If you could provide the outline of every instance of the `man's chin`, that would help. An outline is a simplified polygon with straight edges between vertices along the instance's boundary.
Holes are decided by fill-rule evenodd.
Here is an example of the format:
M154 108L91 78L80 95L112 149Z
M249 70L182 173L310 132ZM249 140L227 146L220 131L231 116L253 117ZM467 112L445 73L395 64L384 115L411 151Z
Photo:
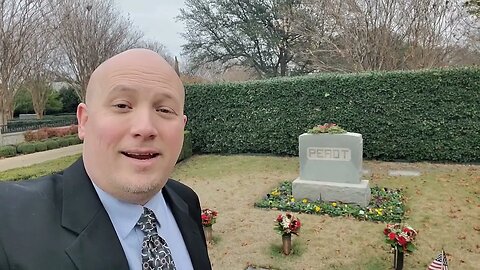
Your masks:
M123 188L127 193L136 194L140 195L141 194L155 193L159 191L160 191L161 187L158 186L160 185L130 185L128 186L124 186Z
M126 192L132 194L138 194L138 195L142 194L155 193L161 190L164 184L164 182L158 180L158 176L157 179L152 179L153 177L149 177L136 174L123 181L119 183L121 188ZM131 179L135 180L136 182L129 181ZM145 178L151 178L146 180Z

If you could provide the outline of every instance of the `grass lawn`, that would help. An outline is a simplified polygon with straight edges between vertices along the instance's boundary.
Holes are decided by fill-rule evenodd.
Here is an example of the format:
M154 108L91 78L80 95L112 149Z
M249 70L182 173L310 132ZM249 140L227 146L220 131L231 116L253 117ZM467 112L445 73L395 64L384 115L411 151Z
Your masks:
M280 211L255 208L254 204L282 182L295 179L298 175L298 158L292 157L246 156L239 155L232 156L203 155L193 157L178 164L173 177L187 184L197 191L203 206L219 211L217 222L213 227L215 243L208 245L213 268L218 270L244 269L250 264L278 269L362 269L390 270L393 257L388 246L384 241L383 230L386 224L341 217L332 217L321 215L297 214L303 224L299 237L293 236L294 253L289 256L280 255L281 237L273 230L274 220ZM364 177L370 180L370 186L377 185L390 188L402 188L406 199L406 222L419 231L416 242L417 249L414 253L405 257L405 269L425 269L444 247L451 269L477 269L480 264L480 166L464 165L449 165L422 163L393 163L370 161L365 161L363 166L371 172ZM421 176L414 177L396 176L388 176L388 170L413 169L421 171ZM54 165L48 165L49 170L57 171L73 162L74 158L66 158ZM5 179L13 175L17 176L28 170L20 169L0 173L0 179ZM27 175L39 175L31 171L46 168L46 165L35 165Z
M0 181L5 180L17 180L34 178L42 176L50 173L62 171L62 170L70 165L81 156L78 154L57 159L30 166L2 171L0 173Z

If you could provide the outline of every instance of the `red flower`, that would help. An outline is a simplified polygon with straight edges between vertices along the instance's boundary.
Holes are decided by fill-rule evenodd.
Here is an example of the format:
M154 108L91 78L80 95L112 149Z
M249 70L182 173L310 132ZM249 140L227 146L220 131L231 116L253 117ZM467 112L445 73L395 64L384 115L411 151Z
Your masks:
M282 222L283 218L281 214L279 214L279 215L276 220L278 221L276 222Z
M201 213L201 217L203 226L207 226L205 227L211 226L215 223L218 212L208 209L203 209Z
M397 239L400 245L402 246L406 246L407 242L405 238L402 236L398 236Z
M299 230L301 226L301 222L295 216L290 213L285 213L287 214L280 214L275 220L277 225L273 228L283 235L288 235L293 234L298 235Z
M402 248L404 252L408 252L413 251L415 247L414 242L417 232L411 227L407 225L395 224L387 224L387 225L383 232L386 237L387 243L391 244L392 247L397 248ZM408 250L407 248L408 245Z

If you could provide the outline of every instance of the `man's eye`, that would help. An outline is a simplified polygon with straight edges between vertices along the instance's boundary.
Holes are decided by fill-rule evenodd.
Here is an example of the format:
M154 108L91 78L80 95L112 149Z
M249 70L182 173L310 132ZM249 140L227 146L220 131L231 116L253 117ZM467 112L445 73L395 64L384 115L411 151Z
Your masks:
M162 108L158 108L157 111L162 113L171 114L175 114L175 110L174 112L173 110L169 108L161 107Z
M128 108L128 105L124 104L115 104L114 106L118 108L125 109L123 108Z

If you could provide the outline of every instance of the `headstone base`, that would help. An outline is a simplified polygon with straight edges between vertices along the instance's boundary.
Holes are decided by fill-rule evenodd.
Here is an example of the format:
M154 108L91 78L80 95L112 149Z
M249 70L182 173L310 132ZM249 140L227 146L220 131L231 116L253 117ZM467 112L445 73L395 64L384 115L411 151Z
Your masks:
M292 182L292 194L295 199L300 200L306 198L313 201L320 199L323 201L339 201L345 203L355 203L362 207L366 207L370 203L371 193L368 185L369 181L367 180L363 180L358 184L330 182L306 180L302 180L298 178Z

